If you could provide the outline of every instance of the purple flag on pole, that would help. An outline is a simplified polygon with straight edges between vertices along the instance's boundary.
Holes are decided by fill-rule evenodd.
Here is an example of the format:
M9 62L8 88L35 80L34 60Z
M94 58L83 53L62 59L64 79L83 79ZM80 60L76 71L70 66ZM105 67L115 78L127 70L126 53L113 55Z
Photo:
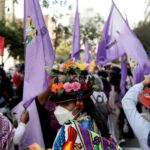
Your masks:
M105 39L101 39L103 40L99 41L98 45L98 49L96 59L96 63L98 64L102 64L103 65L107 63L108 61L106 57L106 49L105 51L106 40Z
M138 65L135 69L134 67L133 74L134 84L141 82L144 78L144 68L143 68L139 66Z
M129 27L125 20L116 6L113 1L112 5L108 19L104 27L102 38L102 40L105 40L105 44L103 47L104 52L105 50L107 60L110 61L114 60L115 59L120 57L118 56L122 56L125 53L134 60L141 66L143 67L148 65L149 63L147 55L141 43L130 28ZM97 63L99 63L99 61L101 54L99 51L97 54Z
M54 62L55 58L54 52L53 49L49 35L41 10L38 0L24 0L24 39L26 51L25 62L25 71L24 84L23 99L22 103L25 108L28 108L30 115L30 120L27 127L25 134L24 139L20 145L20 149L22 150L24 147L28 146L33 143L37 143L41 145L44 148L43 136L41 130L38 114L35 102L33 102L34 98L40 93L47 88L48 80L48 76L44 68L46 66L52 66ZM34 125L36 121L36 129Z
M121 94L124 95L126 91L126 85L127 71L127 56L124 54L121 58L121 77L120 86Z
M72 59L79 60L80 58L80 21L78 9L78 0L77 0L77 4L75 16L74 26L73 33L72 48Z
M31 105L34 100L34 98L31 98L31 99L23 103L23 107L26 109Z
M88 42L87 38L85 41L85 45L84 56L84 61L85 63L89 63L92 59L92 57L89 51Z

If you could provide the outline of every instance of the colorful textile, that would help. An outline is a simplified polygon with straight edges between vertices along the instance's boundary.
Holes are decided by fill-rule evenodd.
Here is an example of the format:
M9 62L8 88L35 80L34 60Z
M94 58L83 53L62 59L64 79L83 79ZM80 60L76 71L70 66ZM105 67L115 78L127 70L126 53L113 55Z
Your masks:
M10 122L4 115L0 114L0 150L13 150L13 140L14 132L12 124Z
M121 148L115 143L113 139L107 139L102 137L94 132L91 131L85 128L84 128L75 121L67 121L62 127L59 131L56 138L52 149L55 150L109 150L107 149L116 150L121 150Z
M83 114L79 114L81 115L75 120L78 121L81 126L82 127L87 129L96 133L100 133L94 120L92 120L90 116L87 115L87 113L81 113Z

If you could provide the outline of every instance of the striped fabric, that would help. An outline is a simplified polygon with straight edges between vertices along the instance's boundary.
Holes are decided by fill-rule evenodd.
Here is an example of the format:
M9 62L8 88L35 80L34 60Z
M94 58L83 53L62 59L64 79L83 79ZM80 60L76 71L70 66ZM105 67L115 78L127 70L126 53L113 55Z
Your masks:
M62 127L58 133L53 146L53 150L90 150L121 150L121 149L117 143L115 143L113 139L109 139L109 140L103 137L102 138L99 134L95 134L97 133L91 131L86 128L84 128L75 121L67 121Z
M5 150L9 149L13 150L13 137L14 133L13 131L12 124L10 122L6 117L1 114L0 115L0 150Z

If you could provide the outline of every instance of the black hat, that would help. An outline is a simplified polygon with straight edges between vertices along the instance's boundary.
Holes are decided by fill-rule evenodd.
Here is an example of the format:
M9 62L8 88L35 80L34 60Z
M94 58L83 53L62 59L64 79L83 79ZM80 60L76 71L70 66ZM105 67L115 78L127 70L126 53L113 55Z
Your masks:
M96 88L95 80L94 76L89 75L88 77L89 73L87 70L87 64L72 61L68 61L63 64L58 64L53 66L53 68L49 69L48 69L51 75L55 77L54 83L52 84L51 91L50 100L58 104L70 101L75 101L79 99L83 99L86 97L91 95L93 91L94 88Z

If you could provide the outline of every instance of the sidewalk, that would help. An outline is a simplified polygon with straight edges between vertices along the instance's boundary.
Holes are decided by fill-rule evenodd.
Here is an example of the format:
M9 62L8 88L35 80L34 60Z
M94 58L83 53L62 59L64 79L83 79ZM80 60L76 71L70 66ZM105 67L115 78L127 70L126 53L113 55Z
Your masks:
M120 145L121 146L123 150L141 150L138 142L136 138L131 138L133 139L126 139L126 142Z

